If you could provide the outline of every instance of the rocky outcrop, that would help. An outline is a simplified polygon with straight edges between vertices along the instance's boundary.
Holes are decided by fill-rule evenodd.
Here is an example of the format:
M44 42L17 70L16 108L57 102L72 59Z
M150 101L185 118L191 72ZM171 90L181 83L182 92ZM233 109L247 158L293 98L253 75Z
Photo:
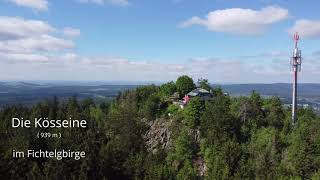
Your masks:
M159 118L157 119L149 122L145 119L142 120L147 124L148 128L148 129L144 136L144 141L148 151L154 154L159 152L168 151L170 148L172 144L172 139L170 130L171 124L172 126L173 119L169 119ZM204 158L201 156L197 156L193 157L192 162L197 171L198 175L202 177L205 175L207 168L205 164ZM200 132L199 128L195 128L197 129L190 129L188 130L188 134L193 140L198 147L200 143Z
M193 164L197 171L199 176L202 177L204 176L207 170L207 168L205 164L204 158L200 156L197 157L193 159Z
M171 145L171 141L170 136L171 134L169 128L172 122L172 120L165 119L161 118L160 118L158 119L157 119L148 123L149 128L145 135L144 136L145 143L149 152L156 153L160 151L165 151L169 149Z

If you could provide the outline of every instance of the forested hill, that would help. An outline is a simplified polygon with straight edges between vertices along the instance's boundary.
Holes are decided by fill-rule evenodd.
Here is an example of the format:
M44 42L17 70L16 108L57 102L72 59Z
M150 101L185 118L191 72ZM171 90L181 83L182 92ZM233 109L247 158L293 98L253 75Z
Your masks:
M166 83L160 86L151 85L138 87L134 89L123 91L114 101L97 104L92 99L78 100L74 97L62 102L55 98L37 104L29 108L22 106L8 106L0 111L0 128L1 132L0 149L0 179L151 179L209 179L320 179L320 118L310 109L298 109L298 121L293 127L290 117L290 110L283 107L278 97L262 98L257 92L253 92L247 97L231 97L218 88L211 89L208 81L202 79L197 82L198 86L212 92L212 98L191 97L184 107L178 100L195 88L196 84L190 77L182 76L175 82ZM62 139L41 139L33 138L39 129L12 129L10 123L11 117L19 117L30 118L47 116L51 119L67 118L84 119L88 120L88 128L82 129L45 129L53 133L61 132ZM21 150L28 149L62 149L83 150L87 152L86 158L78 161L71 159L66 159L59 161L55 159L31 159L26 158L12 159L12 148Z

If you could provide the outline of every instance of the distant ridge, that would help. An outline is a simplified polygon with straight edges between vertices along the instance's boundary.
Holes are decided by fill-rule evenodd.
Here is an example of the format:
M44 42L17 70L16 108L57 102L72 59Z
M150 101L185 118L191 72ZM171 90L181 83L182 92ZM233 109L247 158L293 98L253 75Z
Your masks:
M11 104L33 104L52 97L56 96L63 99L76 95L79 99L88 98L92 98L97 100L114 99L118 94L118 93L127 89L133 89L141 85L160 84L162 83L148 82L142 83L142 82L135 84L132 82L126 85L115 81L113 82L96 81L92 82L79 81L39 81L41 82L33 81L11 81L9 82L0 82L0 105ZM223 91L227 92L232 96L245 96L250 95L253 90L255 90L263 96L279 96L286 103L290 102L291 96L292 85L288 83L283 83L265 84L258 83L254 84L213 84L212 87L221 87ZM298 88L299 94L299 98L305 101L298 101L302 103L308 102L306 103L320 104L320 84L310 83L306 83L304 84L299 84Z
M288 83L282 83L266 84L262 84L256 83L258 84L216 84L212 85L215 87L219 86L220 87L225 91L233 95L248 95L254 90L264 95L272 95L286 97L291 97L292 85ZM299 84L298 89L300 95L303 96L313 97L314 96L320 96L320 84L310 83L301 83L303 84Z

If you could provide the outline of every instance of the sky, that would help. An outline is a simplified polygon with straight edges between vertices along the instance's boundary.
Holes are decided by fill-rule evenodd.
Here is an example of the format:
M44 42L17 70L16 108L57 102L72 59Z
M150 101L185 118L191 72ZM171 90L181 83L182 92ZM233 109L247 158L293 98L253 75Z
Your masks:
M174 80L181 75L188 75L195 79L202 78L208 79L213 83L268 83L291 82L292 78L289 61L292 54L294 44L292 36L297 31L300 35L299 47L302 51L303 59L302 70L299 76L299 81L305 83L320 83L320 1L316 0L302 1L298 0L144 0L10 0L0 0L0 80L10 81L39 80L109 81L157 81L164 82Z

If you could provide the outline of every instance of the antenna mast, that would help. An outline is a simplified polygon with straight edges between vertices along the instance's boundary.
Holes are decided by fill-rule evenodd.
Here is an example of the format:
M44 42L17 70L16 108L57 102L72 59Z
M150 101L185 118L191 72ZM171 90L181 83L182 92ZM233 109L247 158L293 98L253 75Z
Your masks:
M300 38L297 32L294 35L295 47L293 51L293 55L290 62L290 68L294 75L293 83L292 102L292 123L293 125L296 123L297 117L297 88L298 72L302 71L301 70L301 60L302 62L301 54L301 50L299 50L298 46L298 42Z

